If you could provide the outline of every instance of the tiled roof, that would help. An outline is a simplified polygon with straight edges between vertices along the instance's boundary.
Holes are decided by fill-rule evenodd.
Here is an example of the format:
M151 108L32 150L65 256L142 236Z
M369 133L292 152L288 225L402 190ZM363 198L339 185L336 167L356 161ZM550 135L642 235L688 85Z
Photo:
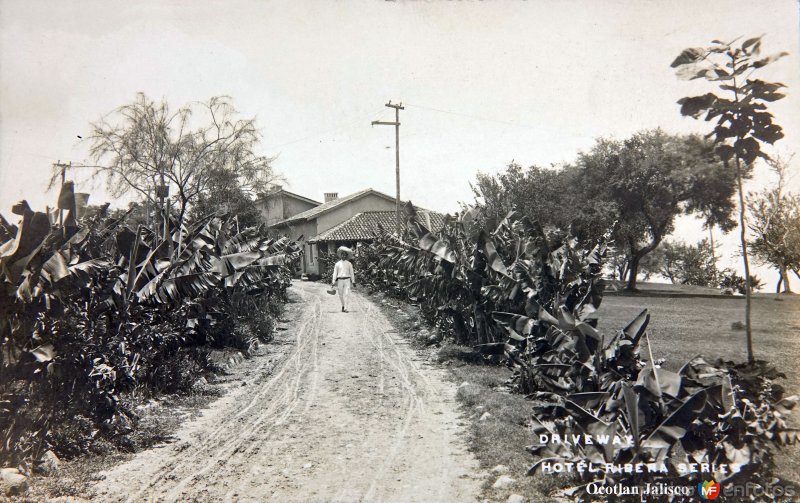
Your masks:
M369 211L357 214L345 221L325 231L310 239L309 242L354 241L372 240L380 227L391 232L395 227L395 211ZM417 209L418 221L427 227L429 216L431 230L435 231L441 229L444 223L444 215L431 211Z
M368 188L340 198L335 199L303 212L297 214L287 219L277 223L273 226L281 226L316 218L317 216L334 208L340 205L357 199L371 193L381 196L393 201L396 199L381 192Z

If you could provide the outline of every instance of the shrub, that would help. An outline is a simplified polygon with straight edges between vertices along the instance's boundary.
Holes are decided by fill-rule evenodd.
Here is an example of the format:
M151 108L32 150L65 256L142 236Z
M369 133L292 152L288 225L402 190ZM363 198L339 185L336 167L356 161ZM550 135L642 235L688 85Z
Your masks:
M720 274L720 279L719 286L723 289L729 289L744 295L746 292L746 283L745 278L739 275L735 271L725 268ZM755 275L750 275L751 290L757 290L763 288L764 282Z

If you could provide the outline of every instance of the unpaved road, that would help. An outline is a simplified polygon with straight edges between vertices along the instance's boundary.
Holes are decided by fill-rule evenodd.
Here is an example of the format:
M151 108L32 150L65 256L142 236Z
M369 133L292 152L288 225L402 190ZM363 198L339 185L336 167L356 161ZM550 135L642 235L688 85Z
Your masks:
M337 297L326 295L324 285L295 281L292 291L301 301L292 305L288 315L293 318L286 332L293 340L282 362L275 367L275 357L264 354L247 361L247 377L195 419L182 426L174 443L141 452L127 462L108 470L96 489L97 501L318 501L323 502L379 501L472 502L480 492L476 463L462 444L453 386L445 381L444 373L422 360L396 333L380 310L356 291L351 296L350 313L341 313Z

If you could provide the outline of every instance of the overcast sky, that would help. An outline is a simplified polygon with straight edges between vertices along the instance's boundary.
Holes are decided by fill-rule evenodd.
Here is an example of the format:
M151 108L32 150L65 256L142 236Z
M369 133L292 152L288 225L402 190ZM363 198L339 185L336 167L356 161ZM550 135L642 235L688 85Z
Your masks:
M165 99L174 107L222 94L231 96L243 116L256 116L264 136L260 153L277 156L274 167L287 178L289 189L318 200L328 191L346 194L369 186L394 195L394 128L371 125L371 120L393 120L393 111L382 106L389 100L401 103L401 195L430 210L455 211L459 202L472 200L469 184L479 171L495 173L513 160L524 165L568 162L600 136L623 138L641 129L660 127L672 132L709 131L709 124L681 117L675 101L686 95L707 92L706 82L677 80L669 64L685 47L709 45L710 40L765 34L764 52L790 51L792 55L765 69L761 78L787 83L789 96L771 107L786 135L774 152L800 152L800 33L797 1L546 1L510 2L246 1L160 2L0 1L0 211L8 217L10 204L24 197L39 209L55 199L43 193L54 161L90 162L87 145L77 137L89 135L89 124L119 106L131 102L140 90L153 99ZM79 189L93 193L92 203L103 202L103 186L78 178ZM683 221L679 234L692 241L698 239L699 224ZM770 181L763 171L751 185L756 188ZM800 177L793 178L792 187L800 188Z

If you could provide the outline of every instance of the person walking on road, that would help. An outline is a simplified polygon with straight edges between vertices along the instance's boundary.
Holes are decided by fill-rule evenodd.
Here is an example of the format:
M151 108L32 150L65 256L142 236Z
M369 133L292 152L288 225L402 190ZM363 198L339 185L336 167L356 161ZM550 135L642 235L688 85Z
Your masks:
M335 265L332 277L332 287L336 287L342 307L342 312L347 312L347 300L351 287L354 286L354 273L352 264L348 259L348 252L340 247L339 252L340 259Z

